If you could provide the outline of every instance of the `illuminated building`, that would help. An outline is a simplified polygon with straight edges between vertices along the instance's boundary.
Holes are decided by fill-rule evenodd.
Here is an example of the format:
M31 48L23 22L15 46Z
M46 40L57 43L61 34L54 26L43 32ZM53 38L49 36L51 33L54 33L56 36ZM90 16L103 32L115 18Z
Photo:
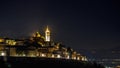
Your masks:
M0 38L0 43L4 42L4 39Z
M50 40L50 31L48 27L48 25L45 32L45 41L49 42Z
M79 54L71 48L64 47L63 44L59 43L53 42L50 41L50 31L48 27L47 28L45 32L45 37L43 36L38 32L34 33L35 34L31 37L27 39L16 39L4 38L0 38L0 56L8 56L23 57L40 57L55 58L70 59L76 60L85 61L86 57L85 57L80 54Z

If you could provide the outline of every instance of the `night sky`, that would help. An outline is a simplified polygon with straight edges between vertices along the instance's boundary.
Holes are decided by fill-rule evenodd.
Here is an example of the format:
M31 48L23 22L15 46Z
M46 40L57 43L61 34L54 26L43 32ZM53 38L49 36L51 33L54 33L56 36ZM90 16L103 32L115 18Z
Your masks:
M48 25L51 31L51 39L55 41L56 42L60 42L67 46L71 47L74 49L78 51L81 49L105 49L109 49L120 46L120 4L119 0L74 0L29 0L3 0L5 1L0 1L0 37L24 37L32 35L34 32L38 31L43 35L44 35L44 31L47 25Z

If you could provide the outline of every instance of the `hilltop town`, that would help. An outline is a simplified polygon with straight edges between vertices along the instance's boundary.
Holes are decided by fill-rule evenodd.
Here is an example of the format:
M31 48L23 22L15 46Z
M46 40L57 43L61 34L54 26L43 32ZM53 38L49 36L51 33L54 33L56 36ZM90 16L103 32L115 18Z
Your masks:
M77 52L73 49L62 44L58 42L52 41L51 40L50 35L51 37L51 33L48 27L48 25L45 31L45 36L42 35L38 32L34 33L33 36L29 37L30 38L18 39L20 38L16 39L8 38L1 37L0 40L0 56L4 56L19 57L39 57L54 58L69 59L77 60L82 61L87 61L87 60L86 56L83 55Z

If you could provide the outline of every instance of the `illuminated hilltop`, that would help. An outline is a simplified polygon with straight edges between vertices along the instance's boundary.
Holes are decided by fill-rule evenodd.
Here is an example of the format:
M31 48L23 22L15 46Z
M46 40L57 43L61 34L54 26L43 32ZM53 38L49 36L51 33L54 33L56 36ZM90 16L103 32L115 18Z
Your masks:
M50 31L48 27L47 27L45 32L45 36L43 36L38 32L34 33L34 35L27 39L18 39L4 38L0 38L0 56L7 56L22 57L42 57L51 58L55 58L70 59L83 61L87 61L87 60L86 56L84 56L78 53L74 50L71 48L66 47L62 44L60 43L56 43L52 41L51 42L50 35Z

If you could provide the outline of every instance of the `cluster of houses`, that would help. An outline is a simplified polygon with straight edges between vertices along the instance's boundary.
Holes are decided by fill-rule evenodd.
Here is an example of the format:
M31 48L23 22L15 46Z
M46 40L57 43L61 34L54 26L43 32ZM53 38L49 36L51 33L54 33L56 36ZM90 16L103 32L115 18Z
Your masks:
M87 61L87 60L86 56L81 55L81 54L76 52L76 51L69 47L67 47L60 43L56 43L50 40L50 32L48 28L48 26L45 32L45 37L39 34L41 33L37 32L32 36L28 38L24 39L18 39L4 38L0 38L0 56L7 56L22 57L42 57L51 58L55 58L70 59L83 61Z

